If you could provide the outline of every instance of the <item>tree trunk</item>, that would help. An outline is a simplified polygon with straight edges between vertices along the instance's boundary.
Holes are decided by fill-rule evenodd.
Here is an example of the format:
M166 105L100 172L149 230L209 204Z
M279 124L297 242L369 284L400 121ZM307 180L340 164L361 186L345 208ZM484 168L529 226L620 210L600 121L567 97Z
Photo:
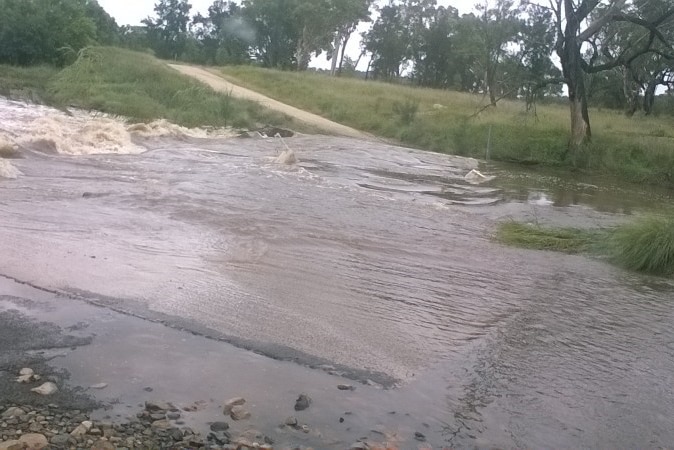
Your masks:
M309 44L309 39L307 26L305 25L303 29L302 36L298 41L297 48L297 70L300 71L306 70L308 68L309 58L309 52L308 48Z
M571 125L571 144L574 146L579 146L584 143L587 137L588 129L588 124L584 119L582 109L583 111L582 103L583 102L576 98L570 101Z
M374 54L368 63L368 64L365 75L365 80L368 80L369 78L370 69L374 59Z
M567 20L564 32L564 38L562 50L559 54L563 73L567 86L570 105L571 127L571 137L569 143L569 150L571 151L574 164L577 150L592 138L587 103L587 93L585 87L585 77L580 60L581 56L580 47L577 37L580 24L575 12L572 0L564 0L565 11Z
M658 80L654 79L649 82L645 90L644 94L643 107L645 115L649 115L652 114L655 97L655 92L658 84Z
M625 114L629 117L633 116L639 108L639 94L640 88L633 78L632 73L630 68L624 68L623 73L623 91L626 101L626 107Z
M339 31L335 33L335 37L333 43L333 47L331 59L331 76L335 76L337 67L337 61L339 54L339 49L341 38L341 34Z
M495 68L491 65L487 68L486 75L486 82L490 100L491 107L496 107L497 104L495 88L496 90L495 81Z
M345 53L346 47L350 38L351 34L347 34L344 38L342 44L339 63L338 74L341 75L343 67L344 57L345 59Z

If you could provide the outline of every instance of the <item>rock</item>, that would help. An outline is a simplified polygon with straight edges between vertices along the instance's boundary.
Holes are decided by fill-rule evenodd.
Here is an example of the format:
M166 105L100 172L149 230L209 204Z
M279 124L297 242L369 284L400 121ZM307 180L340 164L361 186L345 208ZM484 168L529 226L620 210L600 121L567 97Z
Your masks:
M369 449L369 447L366 443L362 442L356 442L349 447L350 450L364 450Z
M22 450L24 449L24 445L22 443L17 440L8 440L10 441L0 442L0 450Z
M70 434L71 436L76 437L82 436L86 434L92 427L93 425L91 421L84 421L74 429Z
M219 431L221 432L212 432L208 434L207 440L221 446L226 445L230 443L230 434L224 431Z
M225 422L215 422L210 425L210 430L216 432L229 430L229 424Z
M63 434L59 434L51 438L51 443L56 446L63 447L68 446L70 442L71 437L72 436Z
M309 433L310 431L310 429L308 425L305 424L301 426L302 431L305 433Z
M116 450L116 446L111 443L111 442L104 440L98 440L91 446L91 450Z
M251 416L250 412L246 411L242 406L237 405L232 407L230 412L230 416L233 420L237 421L249 419Z
M183 434L181 430L177 428L171 428L169 431L169 435L174 441L178 441L182 440L183 436Z
M19 442L24 446L25 450L41 450L45 449L50 445L47 439L44 435L36 433L23 434L19 439Z
M297 411L301 411L306 409L309 408L309 407L311 403L311 399L308 395L304 394L300 394L300 395L296 401L294 408Z
M189 440L188 444L189 444L190 447L194 447L199 448L204 446L205 445L203 441L200 437L196 436L192 436Z
M233 407L242 405L246 403L246 400L242 397L237 397L229 399L225 402L223 410L224 415L230 415L231 411L232 411Z
M10 407L2 413L1 418L4 419L21 416L25 415L25 411L22 409L18 407Z
M240 437L236 439L231 442L236 445L240 448L242 447L245 448L249 448L249 449L254 447L254 444L245 438Z
M39 394L44 396L51 395L58 391L58 388L55 383L51 382L47 382L36 388L31 389L31 391Z
M345 384L339 384L337 387L339 390L346 391L346 390L353 391L356 389L354 386Z
M163 413L154 413L149 416L152 421L164 420L166 417L167 416Z
M145 409L150 412L169 411L167 410L173 409L173 405L167 402L150 401L146 401L145 404Z
M180 413L176 412L168 412L166 415L167 418L171 420L176 420L180 419L181 415Z
M33 369L29 368L24 368L19 371L19 375L22 376L30 375L30 376L34 375L34 373Z
M102 430L98 428L92 428L89 432L90 435L95 436L102 436Z
M153 422L152 423L151 427L154 429L167 429L171 428L171 425L169 421L165 419L161 419L163 420L157 420Z
M96 383L98 384L91 385L90 388L95 389L103 389L107 387L109 385L106 383Z
M296 417L292 416L290 417L288 417L285 421L285 425L293 427L295 427L298 425L298 421Z
M424 442L426 439L425 435L419 432L415 432L414 435L414 437L417 441Z
M33 380L34 375L30 374L28 375L22 375L17 378L17 382L20 383L24 384L32 382Z

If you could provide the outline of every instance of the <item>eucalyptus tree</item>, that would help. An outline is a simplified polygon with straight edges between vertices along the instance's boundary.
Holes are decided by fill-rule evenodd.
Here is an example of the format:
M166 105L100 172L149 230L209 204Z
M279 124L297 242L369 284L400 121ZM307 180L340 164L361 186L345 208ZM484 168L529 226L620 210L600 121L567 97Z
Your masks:
M208 16L203 16L199 14L195 15L192 22L192 33L202 46L206 63L215 64L239 64L247 62L250 58L249 49L254 42L255 32L243 19L241 7L233 1L221 0L216 0L208 9Z
M148 17L141 22L146 26L149 40L152 47L159 57L165 58L178 59L183 55L188 37L188 25L190 22L190 18L189 14L192 6L187 0L161 0L154 5L155 17Z
M586 85L587 74L593 74L631 64L642 55L652 53L657 46L671 51L671 43L663 33L663 29L671 27L674 16L674 6L670 0L663 5L662 9L647 12L647 8L634 8L625 0L551 0L551 10L554 16L556 35L555 49L560 61L563 76L561 81L567 85L569 99L571 127L570 148L572 152L591 139L591 132ZM608 41L600 39L607 34L607 30L617 24L632 24L642 33L641 38L633 40L615 52L611 51ZM653 0L645 0L646 5ZM618 27L618 33L623 31Z
M389 80L399 78L404 66L411 58L410 50L411 36L405 25L404 16L404 6L391 0L388 3L378 8L379 16L368 32L364 33L362 43L363 49L372 54L370 64L374 77Z

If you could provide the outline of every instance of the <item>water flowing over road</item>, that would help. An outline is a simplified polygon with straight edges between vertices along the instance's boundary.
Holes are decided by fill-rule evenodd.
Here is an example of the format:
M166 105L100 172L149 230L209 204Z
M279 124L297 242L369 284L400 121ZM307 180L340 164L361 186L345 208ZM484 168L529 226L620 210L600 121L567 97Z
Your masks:
M674 372L674 286L670 281L631 274L587 257L505 248L490 240L496 220L513 218L565 224L600 225L625 220L624 208L604 213L584 203L558 207L543 191L517 199L493 165L494 181L471 185L463 177L478 165L476 161L348 138L303 136L288 139L227 137L176 130L144 134L115 120L102 118L116 133L91 133L87 151L68 142L92 124L90 117L69 117L49 109L0 100L0 134L19 145L23 158L10 160L13 178L0 178L0 273L44 288L76 294L106 306L215 336L275 358L290 359L311 366L328 365L347 376L397 388L415 411L423 411L446 445L545 448L593 447L622 448L666 446L674 442L672 376ZM297 157L297 164L280 164L275 158L289 147ZM579 191L602 191L601 187L574 183ZM59 126L45 133L44 120Z

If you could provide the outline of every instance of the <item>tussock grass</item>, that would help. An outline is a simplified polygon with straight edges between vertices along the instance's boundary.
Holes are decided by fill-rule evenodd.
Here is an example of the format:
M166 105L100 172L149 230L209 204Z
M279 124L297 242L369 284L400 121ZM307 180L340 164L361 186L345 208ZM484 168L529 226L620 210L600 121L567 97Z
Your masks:
M609 242L609 255L614 262L628 269L662 275L670 276L674 275L674 218L654 217L640 220L634 223L620 227L613 233Z
M476 115L488 100L481 96L443 90L421 88L348 78L336 78L314 73L291 73L248 66L220 68L226 78L279 100L352 127L378 135L399 140L408 145L430 150L485 159L488 139L490 143L490 158L510 162L559 166L617 175L629 181L665 184L674 187L674 129L671 125L671 117L626 117L619 111L592 109L590 113L593 130L593 142L573 156L567 153L569 133L569 109L563 104L538 105L535 113L527 112L523 102L503 100L494 108L488 108Z
M76 106L128 117L135 120L146 121L162 118L184 126L230 126L249 129L259 123L285 125L290 121L285 116L270 112L254 103L235 99L229 95L216 92L209 87L177 73L150 55L111 47L95 47L82 50L76 62L59 73L51 84L50 92L57 101Z
M49 101L46 89L50 82L59 71L57 68L45 65L28 67L17 67L5 65L0 65L0 95L8 97L19 98L34 101Z
M494 236L497 241L507 245L532 249L557 251L567 253L588 253L606 257L612 262L627 269L662 276L674 276L674 217L649 217L640 219L632 223L605 230L588 230L568 228L548 228L511 221L500 223Z
M589 251L592 247L598 232L571 228L545 228L538 226L511 221L499 224L495 237L500 242L508 245L532 249L557 251L567 253L580 253Z

